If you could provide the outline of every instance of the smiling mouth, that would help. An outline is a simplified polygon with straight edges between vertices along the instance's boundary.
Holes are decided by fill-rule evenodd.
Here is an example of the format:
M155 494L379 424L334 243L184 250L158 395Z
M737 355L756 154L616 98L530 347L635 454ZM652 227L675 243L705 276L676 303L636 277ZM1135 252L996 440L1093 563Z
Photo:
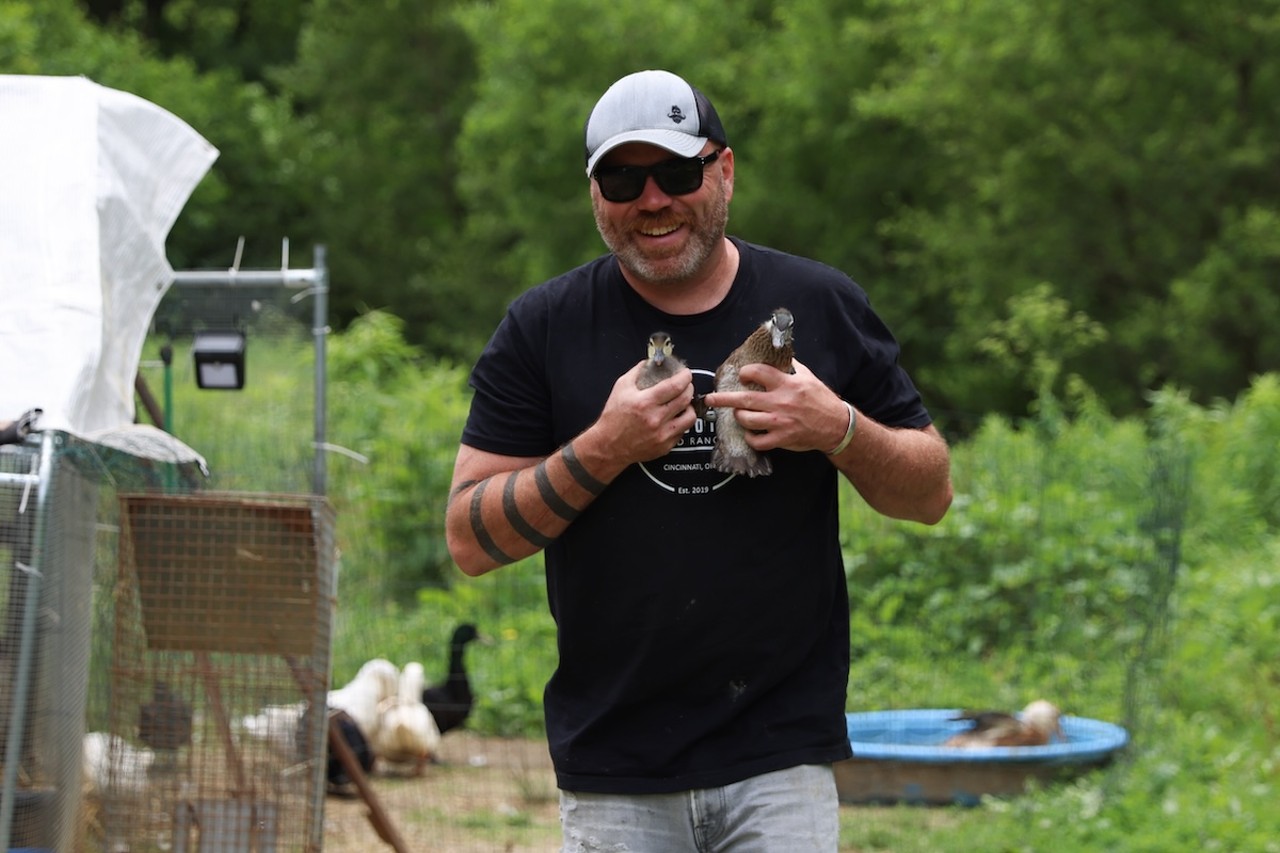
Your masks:
M677 224L672 224L668 225L642 227L638 230L642 235L650 237L662 237L674 232L681 227Z

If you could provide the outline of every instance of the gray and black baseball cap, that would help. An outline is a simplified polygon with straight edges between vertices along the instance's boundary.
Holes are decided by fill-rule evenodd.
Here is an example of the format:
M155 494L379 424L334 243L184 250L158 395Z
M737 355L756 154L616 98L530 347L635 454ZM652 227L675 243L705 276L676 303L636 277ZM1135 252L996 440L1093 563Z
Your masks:
M645 70L628 75L615 82L596 103L585 124L586 172L590 176L599 160L612 149L629 142L640 142L659 146L683 158L697 155L708 140L727 146L726 135L714 107L703 93L675 74L661 70Z

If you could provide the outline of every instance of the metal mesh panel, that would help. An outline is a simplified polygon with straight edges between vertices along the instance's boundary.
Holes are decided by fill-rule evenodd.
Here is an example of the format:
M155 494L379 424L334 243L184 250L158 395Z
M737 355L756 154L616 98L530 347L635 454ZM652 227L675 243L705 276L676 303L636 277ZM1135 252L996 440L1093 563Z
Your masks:
M0 748L5 750L0 836L10 847L58 850L314 851L322 848L326 720L316 722L307 708L325 706L336 576L333 509L316 496L176 492L199 480L192 467L161 463L59 433L44 433L17 447L0 448L0 715ZM249 724L265 705L286 709L291 719L265 733Z
M231 496L185 496L143 494L122 496L126 562L136 580L147 644L151 649L238 652L254 654L303 655L311 653L321 594L315 582L315 523L309 506Z
M297 300L292 288L273 286L183 285L170 288L159 306L139 373L169 420L171 430L207 456L210 474L206 487L226 491L325 492L315 480L316 453L313 416L315 412L316 353L308 317L311 305ZM198 389L193 360L193 335L200 330L237 329L246 333L244 391L218 391ZM171 364L167 367L156 356L165 343L171 348Z
M83 728L90 643L90 610L99 483L75 468L55 466L48 457L60 443L52 437L40 448L34 444L6 448L0 455L0 469L5 477L0 496L0 581L4 619L0 634L0 706L3 724L8 834L10 845L69 850L79 801L80 754L77 748Z

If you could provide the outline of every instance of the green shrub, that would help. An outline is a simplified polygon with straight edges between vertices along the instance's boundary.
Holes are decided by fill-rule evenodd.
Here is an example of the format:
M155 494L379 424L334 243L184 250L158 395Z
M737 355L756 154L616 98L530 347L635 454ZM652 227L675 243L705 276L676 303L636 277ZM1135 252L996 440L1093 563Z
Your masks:
M1149 478L1144 429L1136 422L1089 419L1067 424L1053 435L990 417L970 440L952 450L956 498L946 520L932 528L883 520L855 499L846 501L844 543L857 642L877 643L881 627L914 622L929 626L934 648L975 653L1006 644L1011 637L1042 651L1086 642L1129 641L1114 630L1146 590L1144 568L1149 562L1150 542L1141 527Z
M447 586L455 570L444 543L444 513L458 441L468 408L467 371L447 364L425 365L419 353L403 340L401 321L383 312L369 312L334 340L330 349L329 391L332 441L366 459L362 464L335 456L331 468L331 492L343 515L339 525L349 588L408 602L421 586Z

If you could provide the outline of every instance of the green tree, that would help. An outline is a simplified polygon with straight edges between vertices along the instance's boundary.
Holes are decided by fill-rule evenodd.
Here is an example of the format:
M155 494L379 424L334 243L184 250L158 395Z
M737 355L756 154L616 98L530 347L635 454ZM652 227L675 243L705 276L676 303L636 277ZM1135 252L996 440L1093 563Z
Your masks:
M1233 212L1276 197L1280 173L1272 140L1277 131L1275 62L1280 8L1270 2L1166 3L1050 2L1030 5L1011 0L887 0L903 56L883 70L881 84L858 97L865 112L914 127L930 144L928 185L948 188L940 204L906 206L882 225L904 245L901 255L914 280L955 318L955 326L936 338L920 377L932 392L970 411L1013 408L1014 390L995 365L975 364L972 356L994 313L1012 295L1045 280L1055 282L1063 299L1110 329L1111 345L1081 353L1074 367L1119 410L1140 406L1142 390L1179 378L1176 353L1185 330L1169 325L1164 307L1174 281L1196 267L1223 237ZM1233 334L1204 341L1216 357L1237 365L1242 357ZM1233 287L1251 287L1256 279L1234 281Z
M1169 352L1170 370L1186 386L1201 389L1201 397L1225 394L1250 384L1258 375L1280 366L1280 337L1275 334L1275 318L1280 317L1280 209L1260 203L1240 210L1223 211L1224 227L1214 242L1207 246L1201 261L1172 282L1166 325L1180 332Z
M80 4L93 20L104 26L126 28L143 36L165 57L181 55L195 62L201 70L230 69L246 81L265 82L270 68L287 63L294 57L298 33L312 0L255 0L251 3L240 0L81 0Z
M897 269L895 244L879 224L904 206L929 206L940 198L921 177L921 162L930 153L917 130L892 117L867 115L857 97L877 85L881 68L901 54L878 4L857 0L805 0L777 5L750 62L744 62L732 87L737 100L733 124L741 132L733 144L742 151L734 204L734 231L742 236L817 259L841 269L863 285L900 338L910 341L939 334L927 304L905 270Z
M370 5L356 0L316 0L300 39L297 62L273 77L296 101L306 129L305 161L296 178L306 182L310 216L330 250L335 314L347 322L367 308L389 308L406 323L406 335L436 353L456 352L479 322L469 319L479 312L490 314L488 294L478 279L458 274L472 265L470 256L459 256L457 235L464 212L455 191L455 140L474 85L475 72L470 43L451 17L452 1Z

